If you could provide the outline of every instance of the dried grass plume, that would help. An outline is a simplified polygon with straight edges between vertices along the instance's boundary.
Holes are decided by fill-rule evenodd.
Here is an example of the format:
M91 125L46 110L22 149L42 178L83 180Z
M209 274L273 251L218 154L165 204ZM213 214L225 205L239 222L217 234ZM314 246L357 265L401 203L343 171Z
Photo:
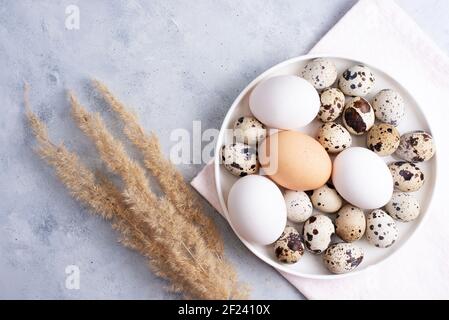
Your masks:
M158 138L154 133L146 134L144 130L140 125L135 115L128 110L110 91L103 83L97 80L93 80L94 86L115 113L122 121L124 125L124 131L126 135L142 154L144 158L144 164L158 180L163 190L167 196L181 213L188 219L192 219L198 225L210 248L216 250L218 254L223 254L223 246L218 234L216 227L210 218L203 214L202 209L196 196L190 187L185 182L183 177L170 161L163 156Z
M94 85L124 123L126 135L143 155L145 166L158 181L165 195L158 197L152 190L143 167L129 157L121 142L112 135L98 113L90 113L82 106L73 93L69 93L72 116L79 127L95 145L99 155L111 172L121 178L124 189L120 189L103 173L94 173L85 165L75 153L69 151L63 144L55 145L49 137L46 126L31 110L29 99L29 86L25 85L24 99L27 119L37 141L37 152L55 171L57 176L70 192L72 196L89 207L92 212L111 222L112 227L118 232L121 243L146 257L152 271L170 283L169 289L183 294L185 298L208 299L238 299L247 298L249 289L238 281L236 272L232 266L225 258L223 252L223 241L211 219L204 214L194 193L174 166L162 154L158 140L155 134L146 135L134 116L120 103L104 85L97 81Z

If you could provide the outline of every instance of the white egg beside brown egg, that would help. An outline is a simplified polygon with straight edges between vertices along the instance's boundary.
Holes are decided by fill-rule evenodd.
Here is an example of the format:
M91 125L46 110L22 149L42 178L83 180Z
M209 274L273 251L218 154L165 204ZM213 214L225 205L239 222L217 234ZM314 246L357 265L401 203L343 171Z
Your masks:
M332 172L332 182L339 194L349 203L362 209L374 209L382 207L390 200L393 193L393 180L390 172L387 166L383 160L373 152L365 148L359 147L351 147L338 154L334 160Z
M291 75L281 75L262 80L252 91L249 97L249 106L252 113L260 122L270 127L280 129L297 129L305 126L311 122L316 116L320 107L320 101L318 93L314 87L306 80L297 76Z
M232 226L239 235L248 241L263 245L267 245L276 241L281 235L286 225L287 217L287 212L284 199L282 193L276 184L266 177L258 175L248 175L237 180L230 189L227 201L228 215Z

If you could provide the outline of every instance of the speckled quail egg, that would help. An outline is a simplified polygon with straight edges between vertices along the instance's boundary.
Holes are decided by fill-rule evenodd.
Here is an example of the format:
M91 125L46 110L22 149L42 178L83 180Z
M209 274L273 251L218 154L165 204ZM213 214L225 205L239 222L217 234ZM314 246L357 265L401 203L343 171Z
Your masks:
M320 90L329 87L334 83L337 78L338 72L336 67L334 63L330 59L324 58L318 58L311 61L306 64L301 72L301 77L308 81L318 90Z
M339 87L343 93L349 96L358 96L362 97L366 95L373 89L375 82L375 78L373 74L369 68L363 65L356 65L349 68L343 72L339 79Z
M332 213L336 212L341 208L343 201L341 197L337 192L335 188L331 184L327 184L313 191L311 195L311 200L313 205L316 209L326 213Z
M394 218L400 221L404 222L408 222L414 220L419 216L420 212L420 208L419 201L411 194L403 192L394 192L392 198L385 207L385 210Z
M255 148L245 144L241 143L235 143L231 144L225 145L221 147L221 158L222 162L227 170L234 175L241 177L245 176L249 174L253 174L257 172L259 166L257 160L257 154Z
M352 140L351 136L347 130L341 125L333 122L327 122L322 125L319 129L317 139L324 148L330 153L337 153L351 146Z
M364 255L362 249L350 243L337 243L329 246L323 255L323 260L325 265L330 272L336 274L340 274L349 272L353 270L360 265L363 259Z
M394 244L398 237L398 230L396 224L391 216L381 209L376 209L367 215L366 222L366 237L368 242L377 247L382 248L387 248Z
M416 191L420 189L424 183L424 174L418 166L412 163L404 161L397 161L392 163L388 166L392 176L395 188L401 191L406 192L412 192Z
M278 240L275 242L274 247L276 257L279 261L287 263L294 263L298 261L303 255L305 250L303 241L300 235L296 229L290 226L287 226Z
M432 136L428 132L422 131L414 131L402 135L400 139L400 143L396 152L397 156L404 160L416 163L430 160L433 156L435 152L435 148Z
M304 223L303 230L303 235L305 246L309 251L316 254L320 254L326 250L330 243L332 234L334 234L335 230L334 226L330 218L324 215L320 215L312 216Z
M321 103L319 111L317 115L318 119L324 122L334 121L340 116L343 110L345 103L345 97L343 93L339 89L335 88L330 88L323 91L320 95L320 101Z
M302 191L286 190L284 197L287 209L287 216L289 220L296 223L300 223L305 221L312 215L313 209L312 204L309 197L306 193Z
M345 106L343 113L343 123L350 133L357 135L361 135L368 131L374 124L375 120L374 110L371 106L368 101L363 98L359 97L355 97L348 100Z
M399 146L400 139L400 135L397 129L392 125L384 123L380 123L373 126L369 131L367 137L367 147L378 155L381 156L385 156L393 154Z
M389 89L384 89L377 93L373 98L371 103L374 110L376 118L380 121L386 123L396 126L398 125L404 116L405 112L405 106L403 98L396 91Z
M237 142L245 143L250 145L254 145L261 141L265 138L266 134L266 130L265 126L254 117L240 117L235 121L233 129L234 129L234 136Z
M357 207L347 204L340 209L337 214L335 221L335 226L336 234L343 240L347 242L351 242L359 240L364 235L366 227L366 223L365 216L363 210Z

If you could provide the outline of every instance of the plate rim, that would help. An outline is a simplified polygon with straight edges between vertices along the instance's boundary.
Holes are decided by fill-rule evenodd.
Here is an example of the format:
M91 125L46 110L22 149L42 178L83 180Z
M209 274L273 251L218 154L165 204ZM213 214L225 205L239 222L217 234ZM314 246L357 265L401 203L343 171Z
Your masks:
M215 151L213 163L214 167L214 179L215 187L220 205L224 216L234 233L250 252L263 261L277 270L287 274L304 278L323 280L339 279L360 274L379 266L389 260L401 250L407 243L422 227L426 222L428 218L428 212L431 212L434 204L434 200L435 190L438 185L438 151L434 155L434 181L428 203L428 207L422 219L416 227L411 232L406 240L398 246L385 258L363 269L341 274L312 274L295 271L283 266L260 254L251 248L251 244L240 236L236 231L229 218L227 208L224 199L220 182L220 170L219 147L223 144L225 125L229 123L231 115L239 103L252 87L267 75L289 64L297 62L319 58L331 58L351 61L357 64L362 64L371 68L376 69L386 75L400 86L407 94L420 111L435 141L434 132L429 121L420 105L410 91L406 88L395 78L381 68L350 57L325 53L316 54L311 53L294 57L280 62L267 69L261 73L251 81L247 85L234 100L227 112L222 122L215 145Z

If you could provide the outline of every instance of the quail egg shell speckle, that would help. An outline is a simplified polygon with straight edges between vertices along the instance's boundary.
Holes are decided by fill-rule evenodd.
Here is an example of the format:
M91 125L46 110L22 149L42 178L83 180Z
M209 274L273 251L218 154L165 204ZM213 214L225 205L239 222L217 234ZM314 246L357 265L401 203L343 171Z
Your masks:
M333 186L329 184L327 184L313 191L311 196L311 200L313 205L316 209L326 213L332 213L336 212L341 208L343 201L341 197Z
M235 143L231 144L222 146L221 153L221 158L222 162L227 170L231 173L236 176L242 177L247 175L256 173L258 169L258 165L256 152L255 148L245 144L241 143Z
M315 215L317 216L312 216L304 223L303 230L303 235L305 246L309 251L316 254L320 254L326 250L330 243L332 234L334 234L335 230L334 226L330 218L324 215Z
M334 83L337 78L338 73L335 64L331 60L324 58L317 58L306 64L303 69L300 76L309 82L318 90L320 90L329 87Z
M400 221L404 222L408 222L414 220L419 216L420 212L420 206L418 201L412 194L401 192L394 192L392 198L389 203L385 206L385 210L394 218Z
M348 204L342 207L337 214L335 221L335 225L336 233L341 239L347 242L352 242L361 239L365 232L366 226L366 221L364 213L361 209Z
M320 96L320 101L321 103L319 111L317 115L318 119L324 122L334 121L340 116L343 110L345 102L345 97L343 93L339 89L335 88L330 88L323 91Z
M389 89L384 89L375 95L372 100L372 105L375 112L375 116L379 121L390 124L394 126L398 125L404 116L405 112L404 100L396 91Z
M266 134L266 129L263 124L253 117L240 117L235 121L233 129L234 129L234 135L237 141L242 143L246 143L250 145L254 145L261 141L265 138Z
M349 96L358 96L362 97L368 94L373 88L375 84L375 78L373 74L369 68L363 65L356 65L349 68L343 72L339 79L339 87L343 93Z
M363 98L359 97L355 97L350 99L346 104L343 113L343 122L345 126L349 132L355 135L361 135L368 131L374 124L375 120L374 110L371 106L368 101Z
M380 156L385 156L390 155L394 153L398 147L400 142L400 135L397 129L392 125L384 123L380 123L373 126L368 133L367 140L367 147L374 152Z
M394 244L398 237L398 230L396 224L391 216L390 216L384 211L380 209L376 209L367 215L366 222L366 237L369 243L377 247L382 248L387 248Z
M284 193L284 197L287 209L287 216L289 220L296 223L300 223L305 221L312 215L313 209L312 204L308 196L305 192L301 191L288 190Z
M392 176L395 188L401 191L406 192L412 192L417 191L421 188L424 183L424 174L418 166L412 163L404 161L397 161L392 163L388 166Z
M433 156L435 152L435 148L432 136L428 133L424 131L414 131L402 135L400 139L400 143L396 152L397 156L404 160L411 162L421 162L430 160Z
M362 249L350 243L338 243L330 245L323 255L323 260L325 265L330 272L336 274L340 274L349 272L353 270L358 267L361 263L363 259L364 255Z
M281 236L275 243L274 248L276 257L279 261L287 263L294 263L298 261L303 255L305 250L303 241L300 235L296 229L288 225L283 232Z
M352 140L351 136L347 130L341 125L333 122L324 123L319 129L317 139L324 148L330 153L337 153L351 146Z

